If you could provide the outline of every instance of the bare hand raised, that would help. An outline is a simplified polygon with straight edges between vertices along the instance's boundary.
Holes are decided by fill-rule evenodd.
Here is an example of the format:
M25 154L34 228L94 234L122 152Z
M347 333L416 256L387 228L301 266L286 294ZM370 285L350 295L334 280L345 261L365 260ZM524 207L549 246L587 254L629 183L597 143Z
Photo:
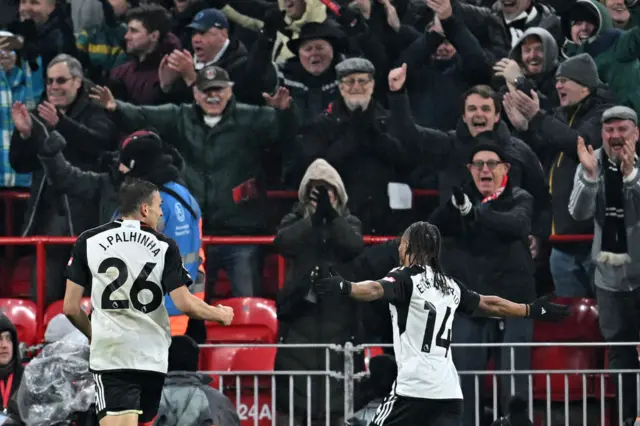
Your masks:
M266 93L263 93L263 97L265 100L266 104L276 109L285 110L289 108L292 102L292 98L289 91L286 87L279 87L276 93L272 96Z
M401 67L393 69L389 72L388 78L388 82L390 90L394 92L400 91L403 87L405 83L406 79L407 67L406 63L403 63Z
M32 121L28 111L26 107L23 103L19 102L15 102L11 109L11 114L14 125L20 136L24 139L28 138L31 134L32 130Z
M586 146L583 138L580 136L578 136L577 151L579 159L585 171L586 176L591 180L597 180L597 174L598 168L596 155L591 145Z
M104 108L109 111L115 111L116 106L115 98L109 89L109 88L102 86L93 86L90 91L89 97L95 101Z

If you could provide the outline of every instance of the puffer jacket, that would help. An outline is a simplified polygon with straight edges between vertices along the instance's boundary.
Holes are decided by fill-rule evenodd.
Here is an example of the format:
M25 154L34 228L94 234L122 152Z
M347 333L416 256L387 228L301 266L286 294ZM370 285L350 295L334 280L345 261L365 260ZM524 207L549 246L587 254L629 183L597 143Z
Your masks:
M522 65L521 46L524 40L531 36L537 36L542 42L544 56L543 63L543 69L541 73L533 75L527 75L528 85L537 90L544 96L541 99L541 108L546 109L551 109L559 106L559 99L557 91L555 87L556 81L555 75L559 62L558 58L559 50L556 41L548 31L542 28L534 27L526 30L518 40L510 52L509 57ZM506 93L506 86L501 92Z
M346 205L348 198L340 176L326 161L319 159L310 166L301 182L299 190L299 203L291 214L284 217L275 239L274 244L279 253L287 259L288 265L285 286L277 296L278 317L280 322L279 341L287 344L298 343L345 344L348 340L355 344L362 341L363 333L358 303L352 299L336 296L319 297L313 292L309 274L316 265L326 270L333 266L342 276L353 277L349 267L345 265L361 253L364 247L359 220L349 214ZM289 371L293 370L314 371L324 370L341 371L344 366L344 356L340 353L329 350L329 366L326 366L326 349L287 349L279 348L275 359L275 369ZM338 216L331 222L323 225L313 226L309 213L309 193L311 181L323 181L334 187L338 201ZM325 377L312 377L311 417L321 418L325 410ZM307 411L307 377L296 375L293 379L293 400L296 414ZM330 412L341 413L344 398L343 381L329 378ZM280 409L288 411L289 397L289 376L277 376L276 404ZM363 361L361 356L356 356L356 371L361 371Z

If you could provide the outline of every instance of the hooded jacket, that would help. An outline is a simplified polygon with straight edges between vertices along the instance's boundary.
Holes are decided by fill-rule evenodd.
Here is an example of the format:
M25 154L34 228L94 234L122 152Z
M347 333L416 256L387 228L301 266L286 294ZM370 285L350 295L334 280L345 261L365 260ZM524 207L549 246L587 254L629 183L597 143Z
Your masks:
M502 6L501 2L495 2L492 8L493 11L499 15L506 29L510 36L510 40L513 46L521 37L523 27L525 31L534 28L542 28L548 31L554 39L557 45L561 45L563 41L563 36L561 26L561 21L554 8L538 0L533 0L531 8L521 14L508 24L502 12Z
M310 165L301 182L298 195L300 203L294 207L293 212L285 216L277 232L274 244L279 253L285 257L288 264L285 284L277 296L277 308L279 323L279 341L283 343L333 343L342 345L348 341L355 342L363 341L363 332L358 303L351 299L338 296L317 296L313 291L309 273L316 265L325 271L331 266L343 276L353 278L352 271L345 264L361 254L364 248L359 219L349 214L346 204L348 199L342 180L336 170L324 160L318 159ZM330 222L314 226L310 217L309 200L310 185L314 181L322 181L334 188L338 200L337 217ZM326 370L325 349L291 349L279 348L276 355L275 370ZM312 416L318 419L325 411L325 378L311 378L314 393L310 395ZM296 414L307 409L307 379L304 375L293 378L293 399ZM343 385L340 380L329 379L330 411L334 413L341 412L344 396ZM276 405L284 411L289 403L289 377L277 376ZM330 370L341 370L344 360L341 354L330 351L329 356ZM358 356L355 363L361 366L362 359Z
M553 108L559 106L559 99L555 85L556 81L555 74L559 63L558 58L559 50L556 41L548 31L542 28L536 27L526 29L509 53L509 57L517 62L522 66L521 46L524 40L532 36L536 37L542 42L544 56L542 73L526 76L533 88L538 90L547 99L541 99L541 107L547 109Z
M20 354L19 342L16 327L7 316L2 313L0 316L0 333L6 331L10 333L13 346L12 349L13 357L11 363L5 366L0 366L0 379L5 385L8 381L11 374L11 388L9 396L9 400L5 402L1 397L0 402L2 406L0 410L7 409L12 415L12 417L17 416L18 418L17 409L13 400L20 385L24 370Z
M578 0L562 17L563 30L566 38L561 53L565 58L572 57L581 53L589 53L596 63L600 80L608 84L618 104L629 106L640 114L640 59L640 27L636 27L628 31L622 31L614 28L609 12L603 4L590 0ZM594 34L580 45L576 45L571 39L570 33L571 29L570 15L576 9L583 9L583 13L592 15L597 24Z

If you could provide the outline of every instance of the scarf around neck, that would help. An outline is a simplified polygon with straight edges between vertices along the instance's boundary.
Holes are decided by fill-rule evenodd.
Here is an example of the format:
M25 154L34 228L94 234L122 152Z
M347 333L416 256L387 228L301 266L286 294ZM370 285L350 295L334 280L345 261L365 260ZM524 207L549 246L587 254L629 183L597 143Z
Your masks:
M602 149L602 163L604 167L604 185L605 215L602 227L601 251L598 255L597 260L602 263L612 265L621 265L630 263L631 259L628 253L625 219L623 187L623 177L618 164L608 157L605 151Z
M498 189L492 194L482 199L482 204L483 204L496 199L504 192L508 182L508 177L509 176L505 175Z

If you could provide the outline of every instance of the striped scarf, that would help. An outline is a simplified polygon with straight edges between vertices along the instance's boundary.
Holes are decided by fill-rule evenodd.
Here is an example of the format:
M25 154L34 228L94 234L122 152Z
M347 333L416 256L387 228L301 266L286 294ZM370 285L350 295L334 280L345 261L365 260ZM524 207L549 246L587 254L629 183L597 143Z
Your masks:
M630 263L630 258L627 252L627 237L625 221L623 186L623 177L618 164L608 157L603 148L601 152L602 156L602 163L605 168L604 173L604 184L605 214L602 232L601 251L598 255L598 261L606 264L615 265L620 265Z

